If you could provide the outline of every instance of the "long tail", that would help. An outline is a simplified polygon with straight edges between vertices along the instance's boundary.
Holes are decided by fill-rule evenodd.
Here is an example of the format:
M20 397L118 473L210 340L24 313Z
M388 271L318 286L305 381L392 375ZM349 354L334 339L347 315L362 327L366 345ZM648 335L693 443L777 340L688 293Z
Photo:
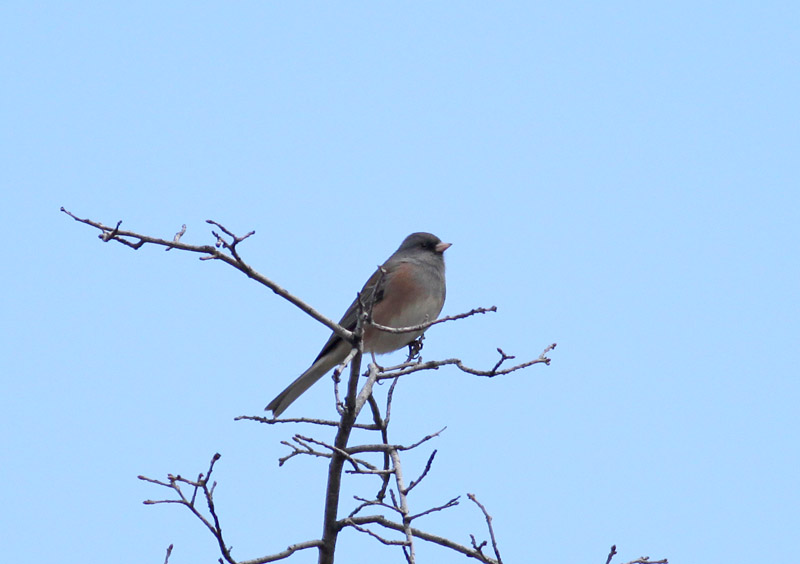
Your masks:
M272 411L275 417L279 416L301 395L328 372L342 361L346 355L346 352L340 355L336 354L339 348L346 348L342 346L336 348L320 358L293 382L269 403L265 410Z

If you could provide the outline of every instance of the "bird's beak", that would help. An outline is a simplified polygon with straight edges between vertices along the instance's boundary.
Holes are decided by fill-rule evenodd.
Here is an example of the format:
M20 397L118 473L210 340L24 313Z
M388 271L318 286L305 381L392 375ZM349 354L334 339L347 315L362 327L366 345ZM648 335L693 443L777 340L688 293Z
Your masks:
M442 253L448 249L452 244L452 243L439 242L435 247L435 251L438 253Z

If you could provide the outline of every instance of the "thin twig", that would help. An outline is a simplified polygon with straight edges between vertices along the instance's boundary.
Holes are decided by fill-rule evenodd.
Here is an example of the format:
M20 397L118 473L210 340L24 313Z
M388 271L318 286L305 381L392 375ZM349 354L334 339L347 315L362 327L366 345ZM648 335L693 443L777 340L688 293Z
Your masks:
M442 429L434 433L430 434L409 446L401 445L373 444L359 445L348 447L347 451L349 454L353 454L365 452L391 452L392 450L403 451L411 450L432 439L438 436L448 428L444 426Z
M384 444L388 444L388 407L387 410L387 419L382 419L379 407L376 400L372 394L368 399L373 417L373 426L377 428L381 434L381 440ZM391 470L390 469L390 458L388 452L383 452L383 471L381 485L375 498L382 501L389 483ZM395 380L390 387L389 394L390 398L397 380Z
M168 564L173 548L173 544L171 544L167 547L166 552L166 556L164 562L164 564Z
M430 470L434 459L438 451L434 449L426 464L425 468L420 476L417 480L412 480L406 491L408 493L417 485L423 480Z
M434 507L414 515L408 518L409 522L418 518L429 514L447 509L454 506L459 505L460 496L458 496L439 506Z
M370 470L374 471L378 470L375 466L363 460L352 457L348 452L337 447L312 438L299 435L295 435L294 439L308 442L331 450L334 455L338 454L345 457L353 466L355 470L359 470L358 466L359 464L364 466Z
M376 539L380 542L385 545L394 546L400 545L401 546L406 546L409 542L405 540L392 540L384 538L365 527L356 524L351 522L348 525L363 533L365 533L371 536Z
M511 360L517 357L513 355L507 355L502 349L498 347L497 350L501 357L495 365L491 370L492 372L496 372L500 367L506 360Z
M175 243L179 242L181 238L186 232L187 228L186 224L183 224L181 230L174 235L173 242ZM164 251L168 251L172 250L172 247L167 247Z
M488 308L475 308L467 312L442 318L411 326L403 327L399 328L384 326L371 321L370 324L375 328L381 331L389 333L398 334L421 331L426 329L434 325L449 321L461 319L478 314L483 314L497 311L497 306L492 306Z
M502 563L492 523L492 518L486 509L484 505L479 502L474 494L468 493L468 498L476 504L482 511L485 517L491 540L494 553L498 563Z
M394 512L401 514L401 512L399 508L379 500L367 500L357 496L353 496L357 501L361 501L362 503L360 507L362 508L370 506L381 507ZM350 517L354 516L358 511L355 511L350 514Z

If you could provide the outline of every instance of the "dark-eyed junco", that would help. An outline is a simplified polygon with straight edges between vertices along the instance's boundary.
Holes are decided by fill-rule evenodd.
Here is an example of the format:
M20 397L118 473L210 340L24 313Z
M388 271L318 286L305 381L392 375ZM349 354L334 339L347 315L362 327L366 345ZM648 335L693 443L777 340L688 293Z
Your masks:
M443 242L437 237L429 233L420 232L409 235L391 257L370 278L361 291L363 303L369 303L374 297L372 318L376 324L396 328L409 327L435 320L441 311L445 300L445 269L443 253L452 244ZM325 374L344 360L353 347L334 332L311 366L265 407L278 417L293 402ZM371 326L366 326L363 337L363 351L379 354L395 351L407 345L421 335L423 331L398 334L381 331ZM345 328L352 331L356 328L359 300L355 299L339 322Z

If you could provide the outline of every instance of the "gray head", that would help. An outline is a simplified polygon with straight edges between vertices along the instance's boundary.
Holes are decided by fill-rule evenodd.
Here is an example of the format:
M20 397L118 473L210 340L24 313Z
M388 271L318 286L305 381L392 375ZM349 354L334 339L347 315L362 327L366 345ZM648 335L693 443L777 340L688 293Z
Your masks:
M399 255L403 255L420 252L429 253L434 256L442 257L444 251L448 249L451 245L450 243L444 243L436 236L430 233L422 232L418 232L407 236L395 253L395 256Z

